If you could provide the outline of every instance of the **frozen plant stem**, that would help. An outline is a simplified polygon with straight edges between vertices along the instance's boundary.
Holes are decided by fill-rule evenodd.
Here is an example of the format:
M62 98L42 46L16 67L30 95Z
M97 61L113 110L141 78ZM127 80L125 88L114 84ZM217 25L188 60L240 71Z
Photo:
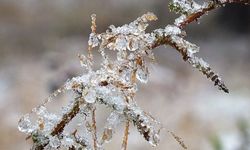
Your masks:
M124 133L123 141L122 146L122 150L127 150L128 141L129 131L129 121L126 121Z
M94 150L97 150L97 138L96 123L96 115L95 114L96 108L93 108L92 113L92 121L93 135L93 139L94 145L93 143L94 147Z
M22 132L26 133L33 141L32 150L53 149L83 149L92 150L103 149L105 144L111 140L117 128L120 124L125 123L124 136L122 142L122 149L126 150L128 143L129 128L132 123L147 142L152 146L158 146L160 139L159 135L162 125L155 119L142 110L136 103L135 96L138 90L138 82L147 83L149 75L148 63L155 60L152 50L161 45L169 45L178 51L181 55L183 59L203 74L209 79L221 90L227 93L230 92L220 77L203 59L194 55L200 50L198 46L184 39L186 33L184 30L187 25L199 19L205 14L214 9L230 3L250 4L250 0L212 0L200 5L192 0L174 0L169 6L170 10L180 14L172 25L168 25L164 28L156 29L150 33L145 32L149 22L157 20L157 17L152 13L146 13L132 22L119 27L112 25L104 33L97 33L96 28L96 15L91 15L91 32L88 43L88 56L79 55L80 63L88 72L68 80L62 87L53 93L49 97L43 104L33 109L31 113L25 115L19 120L18 129ZM46 104L53 100L56 96L67 91L73 91L76 98L65 107L60 115L57 115L47 111ZM111 112L104 127L101 137L97 132L95 111L97 105L105 105ZM94 62L92 50L98 50L102 57L101 67L95 71L92 67ZM81 124L73 131L66 131L65 129L74 117L81 120ZM185 150L186 147L182 140L173 133L169 132ZM116 59L112 60L106 53L107 49L116 53ZM31 121L31 115L36 115L38 119L34 122Z

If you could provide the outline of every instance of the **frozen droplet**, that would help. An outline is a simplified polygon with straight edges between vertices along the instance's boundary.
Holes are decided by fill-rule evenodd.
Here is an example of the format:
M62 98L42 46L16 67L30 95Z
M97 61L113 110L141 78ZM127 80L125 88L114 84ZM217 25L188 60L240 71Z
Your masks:
M138 26L139 31L141 32L145 31L148 25L149 24L142 23L141 22Z
M109 27L113 33L114 32L115 32L116 29L114 25L110 25Z
M139 42L137 40L131 39L129 42L128 46L128 50L133 51L140 49L139 48Z
M96 93L94 89L90 89L84 98L87 103L94 103L96 100Z
M127 44L127 39L126 41L125 37L122 36L117 38L115 43L116 45L116 49L120 51L122 50L126 50Z
M143 69L139 67L136 72L136 77L139 81L143 83L147 83L148 81L148 75L149 77L148 69L146 68Z
M48 113L46 107L42 106L40 106L36 108L35 111L37 114L37 115L42 116L44 116Z
M125 51L118 51L117 54L117 59L118 61L122 61L126 59L127 57L127 52Z
M131 81L131 72L127 70L124 70L122 73L121 78L123 83L127 84L128 83Z
M80 63L81 66L87 68L88 67L88 63L87 58L85 55L79 55Z
M103 132L102 140L106 143L110 142L112 138L113 134L113 130L110 128L105 128Z
M53 148L58 148L61 144L60 139L59 141L58 137L54 136L50 136L49 139L49 145Z
M88 44L89 45L92 47L95 47L99 45L99 41L97 35L95 33L91 33L89 37Z
M30 115L28 114L25 115L20 119L18 123L18 127L19 131L23 132L27 134L32 133L35 129L35 128L32 124L30 119Z

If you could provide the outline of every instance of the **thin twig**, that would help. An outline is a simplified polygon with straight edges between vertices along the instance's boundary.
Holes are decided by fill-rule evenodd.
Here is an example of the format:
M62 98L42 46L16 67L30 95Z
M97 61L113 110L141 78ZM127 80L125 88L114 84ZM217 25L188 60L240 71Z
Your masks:
M92 113L92 125L93 135L92 133L93 137L94 150L97 150L97 135L96 120L96 113L95 115L96 108L93 108Z
M128 140L129 132L129 128L130 124L128 119L126 122L126 123L125 127L123 140L122 147L123 150L127 150Z
M170 132L170 134L179 144L183 149L187 150L188 149L183 140L181 139L183 138L181 138L175 134L171 131L168 131L169 134Z
M250 5L250 0L228 0L221 2L223 1L217 0L212 0L208 3L210 4L205 8L204 8L201 10L197 12L191 14L187 16L185 20L184 20L180 23L179 23L178 27L180 27L182 29L186 27L186 25L190 24L191 22L195 21L205 14L223 5L231 3L238 3L248 5Z

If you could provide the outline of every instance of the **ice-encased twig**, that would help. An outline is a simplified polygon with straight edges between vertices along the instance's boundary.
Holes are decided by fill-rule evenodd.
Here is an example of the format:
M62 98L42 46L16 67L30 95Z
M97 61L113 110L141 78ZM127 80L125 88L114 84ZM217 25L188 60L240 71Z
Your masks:
M95 104L103 104L107 106L114 112L125 118L125 122L132 122L147 141L154 146L159 143L159 133L161 128L158 122L139 107L134 99L135 95L138 90L138 82L147 83L149 74L146 58L154 60L152 49L162 45L170 45L182 54L183 59L196 68L214 82L215 85L226 92L229 92L221 79L209 66L204 60L193 55L199 51L199 47L185 40L186 33L183 29L188 24L196 20L209 11L219 7L224 4L229 3L237 3L250 4L250 0L213 0L200 5L192 0L174 0L172 4L172 10L181 13L180 17L176 19L174 25L168 25L163 29L157 29L149 33L145 32L149 22L158 19L153 13L146 13L129 24L118 27L111 25L106 32L99 34L96 31L96 15L92 15L92 31L89 38L89 54L87 57L83 55L79 55L81 65L87 68L88 73L71 79L61 88L50 95L48 99L41 105L31 111L39 116L35 126L30 119L30 114L25 115L20 119L18 127L20 131L32 136L34 144L32 149L59 149L62 145L70 149L75 149L85 147L90 150L93 146L89 141L76 136L69 135L63 133L64 129L67 125L77 114L86 113L86 117L90 117L91 108L87 107L79 108L83 101L76 98L72 103L62 114L61 118L51 113L48 113L44 105L49 102L59 94L67 90L72 91L83 100L86 106L95 106ZM108 121L108 126L105 127L103 136L97 146L102 146L106 141L111 140L115 125ZM97 48L103 59L101 66L97 71L92 69L93 59L91 51ZM116 52L116 60L111 60L105 52L107 50L112 50ZM132 101L125 101L129 98ZM62 140L66 138L66 143Z
M186 61L192 65L193 67L197 69L205 75L209 79L213 82L216 87L217 85L219 89L225 91L223 92L229 93L229 91L227 87L226 87L224 83L221 79L219 75L213 71L207 62L206 62L201 58L196 57L194 54L194 53L198 51L194 49L198 49L199 47L186 41L182 38L177 36L170 36L169 40L170 39L168 44L173 47L179 52L180 52L182 56L184 61Z

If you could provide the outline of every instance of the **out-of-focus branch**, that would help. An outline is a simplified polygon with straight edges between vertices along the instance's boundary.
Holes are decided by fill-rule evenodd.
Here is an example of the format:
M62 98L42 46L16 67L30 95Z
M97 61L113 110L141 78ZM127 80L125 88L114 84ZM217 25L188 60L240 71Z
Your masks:
M190 14L181 22L180 22L178 26L183 29L184 28L190 23L197 20L198 19L205 14L215 9L227 4L234 3L249 5L250 5L250 0L213 0L209 1L207 5L204 5L204 7L198 11Z
M165 36L167 37L158 37L158 39L153 46L153 48L154 48L161 45L169 45L178 51L182 56L184 61L186 61L205 75L206 75L207 78L214 82L214 85L220 87L218 88L224 91L224 92L229 93L229 91L227 87L226 87L224 83L221 79L219 75L213 71L209 65L203 59L199 58L194 55L190 55L188 52L187 47L183 47L179 45L178 44L178 43L169 36ZM180 40L179 38L178 40Z

